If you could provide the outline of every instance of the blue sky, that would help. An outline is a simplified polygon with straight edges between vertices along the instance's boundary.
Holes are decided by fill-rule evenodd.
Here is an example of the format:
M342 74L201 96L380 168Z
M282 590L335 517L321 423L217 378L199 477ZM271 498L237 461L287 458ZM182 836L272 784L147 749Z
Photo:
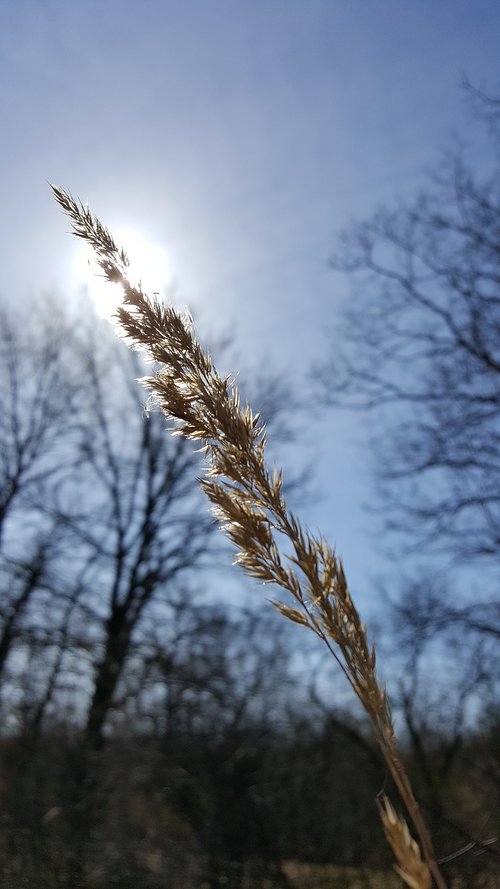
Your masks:
M74 270L75 243L64 234L67 228L47 191L47 179L63 185L88 202L111 228L130 226L164 247L182 298L212 330L234 326L243 366L265 362L272 351L275 365L299 378L329 345L325 334L346 287L327 268L338 230L382 202L411 193L441 149L468 127L460 77L499 93L500 7L497 0L212 0L64 0L3 0L0 12L0 157L2 266L0 292L14 301L55 286L62 291L77 287ZM361 506L370 496L365 454L351 444L364 436L361 422L342 416L320 419L313 435L321 498L307 507L307 518L335 540L356 588L366 588L377 544L363 533L369 525Z

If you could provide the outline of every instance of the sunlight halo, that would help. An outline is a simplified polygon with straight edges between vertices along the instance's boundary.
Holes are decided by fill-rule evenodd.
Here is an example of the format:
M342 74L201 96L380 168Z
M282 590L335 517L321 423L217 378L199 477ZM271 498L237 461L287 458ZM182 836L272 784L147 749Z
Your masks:
M135 285L140 284L147 293L162 293L168 285L172 283L172 272L165 251L136 230L128 228L117 229L116 242L119 247L123 247L130 260L129 275L131 283ZM75 276L80 284L85 286L94 305L97 314L110 321L122 299L122 292L120 286L106 281L101 270L94 258L91 248L83 242L78 247L75 257Z

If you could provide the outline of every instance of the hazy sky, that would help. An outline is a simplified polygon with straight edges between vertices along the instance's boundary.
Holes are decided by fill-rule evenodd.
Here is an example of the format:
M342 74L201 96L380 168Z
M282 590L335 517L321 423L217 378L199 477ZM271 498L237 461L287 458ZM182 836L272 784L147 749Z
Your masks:
M500 3L494 0L153 0L2 0L0 11L0 153L2 261L0 291L14 301L56 285L62 291L76 288L75 243L64 233L68 228L51 198L45 181L56 181L87 201L111 228L132 227L163 248L183 301L193 306L211 328L236 326L239 350L262 364L273 351L276 364L299 375L329 346L325 333L344 288L326 266L339 228L384 201L410 193L444 146L467 126L460 77L499 93ZM356 585L363 586L376 544L361 533L368 524L360 508L370 492L361 454L352 450L351 439L363 430L346 417L324 420L328 445L318 449L319 484L326 498L308 507L308 517L336 541Z

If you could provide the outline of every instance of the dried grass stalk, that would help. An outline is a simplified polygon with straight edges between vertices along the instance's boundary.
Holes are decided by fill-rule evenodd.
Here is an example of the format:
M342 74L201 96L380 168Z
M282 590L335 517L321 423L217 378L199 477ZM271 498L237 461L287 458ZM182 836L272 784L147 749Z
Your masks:
M129 345L144 349L160 370L141 381L148 387L161 410L173 421L173 432L199 442L205 454L207 473L201 484L224 531L237 548L236 560L248 574L267 584L273 584L290 594L292 604L275 601L273 606L287 618L310 629L327 646L369 716L375 736L416 829L427 866L438 889L447 889L436 862L433 846L398 751L386 691L377 678L375 648L368 642L366 630L350 595L342 564L326 540L311 534L286 507L281 472L268 470L265 460L266 435L264 426L248 404L242 405L234 379L220 377L208 354L203 350L194 333L190 315L183 317L173 308L144 293L140 286L133 286L127 278L128 258L123 249L119 249L110 233L88 209L60 187L52 186L55 198L72 222L73 232L92 246L107 280L122 285L123 303L116 314ZM411 874L416 852L411 844L394 844L394 830L387 833L387 809L382 820L402 873ZM277 542L282 534L291 545L291 554L284 557Z
M379 810L386 837L393 851L396 861L395 870L401 877L404 883L412 889L431 889L432 881L428 863L422 860L419 846L411 836L405 820L397 815L388 797L383 795L379 804Z

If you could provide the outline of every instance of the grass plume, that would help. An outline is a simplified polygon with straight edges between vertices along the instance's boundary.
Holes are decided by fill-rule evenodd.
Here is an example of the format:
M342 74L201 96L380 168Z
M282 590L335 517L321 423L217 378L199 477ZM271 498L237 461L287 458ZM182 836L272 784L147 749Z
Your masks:
M371 720L372 730L415 828L420 846L411 837L405 821L397 815L387 799L380 808L383 827L396 859L398 872L411 889L430 889L433 883L440 889L447 889L434 855L432 842L399 753L386 692L376 674L376 653L349 592L342 564L331 545L322 537L312 535L288 509L284 498L281 472L269 469L265 461L266 437L264 426L248 404L242 404L234 380L220 375L195 335L190 315L183 317L172 307L132 285L127 277L128 257L116 244L111 234L88 208L61 188L52 186L55 198L71 220L74 234L91 245L107 280L122 285L124 302L115 312L128 343L144 350L160 369L142 381L166 416L173 422L173 432L197 441L205 454L207 474L200 482L224 531L237 549L236 560L248 574L267 584L273 584L288 594L288 601L273 601L274 607L288 619L311 630L327 647ZM282 534L290 544L290 554L285 557L278 543Z
M379 804L379 810L385 834L396 860L395 870L410 889L431 889L432 884L430 872L427 862L422 860L419 846L411 836L405 820L396 813L388 797L384 793Z

